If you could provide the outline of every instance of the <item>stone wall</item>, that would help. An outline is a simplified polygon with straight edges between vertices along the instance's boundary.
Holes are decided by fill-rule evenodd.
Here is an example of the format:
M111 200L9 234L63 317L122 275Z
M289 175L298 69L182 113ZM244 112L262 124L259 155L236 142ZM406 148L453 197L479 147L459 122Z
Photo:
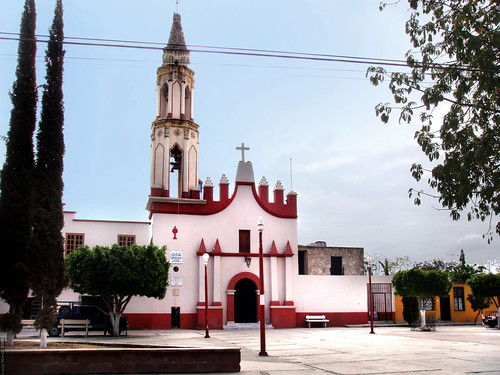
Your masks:
M331 275L331 257L342 257L342 263L343 275L351 276L364 274L364 249L357 247L332 247L313 244L309 245L298 245L298 251L305 251L304 266L305 274L310 275Z

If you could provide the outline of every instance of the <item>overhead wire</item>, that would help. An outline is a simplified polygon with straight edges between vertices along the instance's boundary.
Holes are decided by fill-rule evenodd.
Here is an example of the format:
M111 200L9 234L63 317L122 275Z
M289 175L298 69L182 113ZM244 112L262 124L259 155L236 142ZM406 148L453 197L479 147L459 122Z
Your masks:
M500 69L485 69L477 67L463 66L450 63L428 63L424 64L417 61L411 64L404 60L387 59L379 58L329 54L323 54L272 50L228 47L195 45L187 45L189 52L259 57L314 61L377 65L410 68L417 67L486 73L499 73ZM162 50L167 47L163 43L112 39L95 38L73 37L65 37L64 44L88 46L154 50ZM0 36L0 40L28 40L20 37L20 34L7 32L0 32L0 35L10 35L8 36ZM36 35L37 41L44 42L48 42L49 35ZM174 48L179 46L174 45L169 45Z

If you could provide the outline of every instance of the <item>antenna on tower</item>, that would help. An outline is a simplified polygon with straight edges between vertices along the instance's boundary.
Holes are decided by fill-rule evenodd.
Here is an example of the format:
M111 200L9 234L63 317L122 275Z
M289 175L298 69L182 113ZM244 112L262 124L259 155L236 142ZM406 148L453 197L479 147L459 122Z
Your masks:
M290 157L290 179L291 187L291 191L293 191L293 183L292 168L292 157Z
M179 9L179 0L176 0L176 13L178 13Z

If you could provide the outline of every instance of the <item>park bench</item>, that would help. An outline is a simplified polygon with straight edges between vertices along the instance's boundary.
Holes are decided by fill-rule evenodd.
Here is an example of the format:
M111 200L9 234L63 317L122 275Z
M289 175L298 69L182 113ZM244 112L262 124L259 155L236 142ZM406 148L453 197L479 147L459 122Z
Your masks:
M311 324L314 323L322 323L323 325L323 327L327 327L327 324L329 321L326 317L325 315L306 315L306 316L305 320L308 328L311 328Z
M33 319L25 319L21 320L23 327L23 328L30 329L36 329L35 324L35 320Z
M89 319L61 319L60 321L61 335L64 336L65 330L66 329L85 329L85 335L87 338L89 328L91 328Z

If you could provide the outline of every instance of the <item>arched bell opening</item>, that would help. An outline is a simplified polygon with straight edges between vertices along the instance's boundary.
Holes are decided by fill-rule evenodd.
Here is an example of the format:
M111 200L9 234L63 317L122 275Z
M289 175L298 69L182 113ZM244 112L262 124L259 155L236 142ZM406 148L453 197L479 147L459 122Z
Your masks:
M180 198L182 194L182 170L183 154L181 149L177 143L170 149L170 197L176 197Z

